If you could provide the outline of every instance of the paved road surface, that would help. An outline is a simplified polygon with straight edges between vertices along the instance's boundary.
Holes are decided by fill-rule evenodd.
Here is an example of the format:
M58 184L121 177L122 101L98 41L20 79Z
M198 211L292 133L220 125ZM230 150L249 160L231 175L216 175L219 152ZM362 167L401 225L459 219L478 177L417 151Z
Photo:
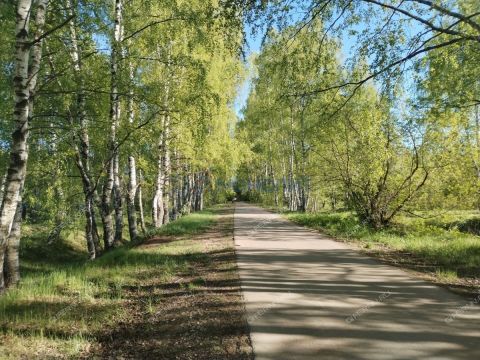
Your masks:
M436 286L412 277L397 268L384 265L351 249L345 244L333 240L284 220L279 216L245 203L237 203L235 215L235 241L241 280L256 360L357 359L373 360L378 359L480 359L480 307L471 305L467 300Z

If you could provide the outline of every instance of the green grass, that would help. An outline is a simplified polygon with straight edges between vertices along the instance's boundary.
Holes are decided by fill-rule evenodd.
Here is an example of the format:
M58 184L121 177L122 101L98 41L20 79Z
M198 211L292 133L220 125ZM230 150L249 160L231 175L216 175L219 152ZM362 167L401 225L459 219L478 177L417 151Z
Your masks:
M356 242L369 249L380 249L386 247L410 257L417 263L421 263L434 270L440 280L452 281L460 277L478 277L480 266L480 237L464 230L469 228L462 224L476 223L477 212L468 211L464 212L458 211L456 212L447 212L437 216L432 213L423 213L424 218L412 216L399 216L391 227L379 231L375 231L362 224L352 212L324 212L303 214L299 213L293 213L285 214L288 218L297 223L311 228L320 230L335 237Z
M18 358L21 353L40 358L79 354L100 329L125 317L125 290L146 282L153 277L162 277L165 282L169 282L177 274L187 269L190 261L204 255L200 253L198 245L193 242L186 245L189 236L206 230L215 220L215 214L210 210L186 216L159 229L149 233L149 237L167 235L183 240L171 242L152 247L135 247L129 244L111 251L93 261L88 261L82 231L75 231L62 240L48 245L47 239L48 231L40 226L25 226L21 250L21 265L22 279L21 284L0 297L0 358Z
M149 232L148 236L160 236L158 235L176 236L193 235L197 233L205 231L214 221L214 215L212 211L208 210L206 210L199 212L190 214L186 217L183 217L175 221L169 223L159 229L155 229Z

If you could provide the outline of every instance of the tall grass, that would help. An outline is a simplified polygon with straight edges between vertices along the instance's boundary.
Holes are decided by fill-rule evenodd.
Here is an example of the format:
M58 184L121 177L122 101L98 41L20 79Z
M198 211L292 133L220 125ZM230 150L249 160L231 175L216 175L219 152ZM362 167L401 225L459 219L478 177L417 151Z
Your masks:
M192 235L204 231L213 223L214 219L213 212L208 210L205 210L200 212L194 213L167 224L158 229L151 229L148 234L148 237L163 235L172 236L177 236Z
M461 277L477 277L480 273L480 236L464 231L463 225L466 221L473 222L475 214L471 212L458 212L431 217L424 213L425 219L412 216L400 216L392 226L386 229L375 231L360 222L358 218L351 212L322 212L304 214L298 213L292 213L285 215L291 220L301 225L320 230L332 236L357 242L367 248L377 248L384 246L396 251L405 253L405 255L414 257L416 262L422 262L434 269L440 274L445 273L450 279L456 276Z
M173 241L153 247L136 247L131 244L112 250L94 261L87 261L88 257L84 249L84 240L81 232L71 234L64 239L51 244L47 242L48 231L39 226L32 226L25 228L21 251L21 264L22 280L19 286L8 291L0 297L0 358L6 357L17 358L26 344L43 347L46 351L39 353L25 352L32 356L47 357L63 354L77 354L101 328L126 316L125 309L124 289L144 283L153 277L168 282L178 273L186 270L189 262L197 256L201 256L198 246L194 243L185 245L188 236L204 231L214 222L215 216L210 210L186 216L165 226L158 230L149 232L148 237L157 236L167 236L183 239L186 241Z

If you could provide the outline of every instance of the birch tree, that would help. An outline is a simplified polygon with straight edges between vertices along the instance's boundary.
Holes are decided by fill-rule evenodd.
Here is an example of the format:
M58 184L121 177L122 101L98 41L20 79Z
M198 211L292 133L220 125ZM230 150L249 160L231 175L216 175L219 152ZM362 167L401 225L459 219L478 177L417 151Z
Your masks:
M215 4L215 15L208 4L165 4L115 1L113 13L111 3L64 0L49 4L53 25L45 24L46 1L31 1L19 1L16 38L14 126L1 127L0 135L3 145L8 143L7 130L15 129L10 145L11 161L5 178L1 212L1 239L2 285L7 273L10 283L18 282L18 241L20 233L21 208L33 227L41 223L51 229L45 244L53 250L62 240L62 235L76 228L79 217L83 217L88 255L92 261L121 240L122 225L122 203L126 194L130 239L138 238L137 221L145 234L150 226L143 213L153 210L161 224L201 208L221 197L222 190L217 190L215 181L226 182L233 173L230 168L237 155L231 135L235 117L231 108L241 66L237 51L241 43L240 27L225 29L220 6ZM12 59L2 52L0 58L2 74L7 73ZM29 134L31 150L29 176L25 178ZM40 68L42 44L46 46L44 54L45 67ZM11 113L1 102L1 116ZM104 234L99 234L97 223L101 219ZM2 82L2 94L9 96L9 90ZM33 100L36 94L35 115L33 120ZM6 147L1 147L2 166ZM143 18L133 14L133 9L139 10ZM110 17L115 20L113 26L105 20ZM30 22L36 34L30 35ZM126 193L122 192L122 182L126 185ZM158 201L151 202L156 193ZM2 43L1 50L9 47Z
M136 164L134 156L130 155L128 158L128 168L129 178L127 194L127 211L130 239L130 241L136 241L138 233L137 228L137 220L135 204L135 200L139 186L137 183L137 175ZM127 109L129 125L133 125L135 121L134 98L134 76L135 70L131 58L128 65L129 77L129 88L130 86ZM140 207L141 211L140 215L142 227L144 230L143 207L142 200L140 196Z
M103 187L102 198L102 218L104 234L104 245L105 249L109 249L121 240L123 228L122 195L121 194L119 170L119 152L117 138L117 132L119 127L121 106L120 108L119 79L119 64L121 52L123 9L122 0L115 0L114 17L114 27L111 48L110 71L111 88L110 93L110 127L108 157L106 166L107 172ZM113 212L115 212L115 227L114 229ZM113 207L112 204L112 195L113 197Z
M32 1L26 0L20 0L17 5L15 36L16 40L15 69L14 85L15 95L14 113L15 128L11 139L10 162L8 168L3 199L0 211L0 290L4 289L5 285L4 272L4 260L7 243L17 208L21 189L25 181L28 155L28 141L30 121L33 115L33 105L38 73L40 69L44 31L48 1L42 0L35 2L35 19L36 31L32 39L29 32L30 18L33 7ZM11 269L16 273L9 275L13 282L18 281L18 269ZM13 251L9 259L18 257L18 251Z
M74 76L77 87L77 91L75 105L75 109L71 111L72 117L72 124L77 130L74 137L75 163L79 171L81 176L84 194L84 202L86 223L85 226L85 234L90 258L93 259L99 255L100 249L99 238L95 216L95 205L99 202L98 197L91 172L90 157L90 138L88 130L88 117L86 109L86 96L84 86L84 77L81 59L82 55L78 43L77 31L75 19L75 8L71 0L66 0L67 15L71 18L69 24L70 47L69 51L72 61Z

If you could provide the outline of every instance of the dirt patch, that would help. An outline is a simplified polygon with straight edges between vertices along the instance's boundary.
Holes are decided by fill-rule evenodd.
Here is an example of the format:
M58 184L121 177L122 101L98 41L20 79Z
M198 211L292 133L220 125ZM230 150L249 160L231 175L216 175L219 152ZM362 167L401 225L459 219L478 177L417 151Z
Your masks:
M213 226L204 233L191 236L184 245L185 239L182 240L182 246L188 247L193 245L202 249L199 253L185 255L188 262L188 270L178 274L169 282L162 281L162 273L157 277L153 276L136 286L124 289L124 298L126 298L127 314L112 326L95 335L97 341L83 357L88 358L117 359L186 359L225 360L230 359L253 360L253 355L237 271L233 242L233 208L229 206L215 211L217 220ZM175 241L171 236L164 239L156 238L144 246L148 248Z

